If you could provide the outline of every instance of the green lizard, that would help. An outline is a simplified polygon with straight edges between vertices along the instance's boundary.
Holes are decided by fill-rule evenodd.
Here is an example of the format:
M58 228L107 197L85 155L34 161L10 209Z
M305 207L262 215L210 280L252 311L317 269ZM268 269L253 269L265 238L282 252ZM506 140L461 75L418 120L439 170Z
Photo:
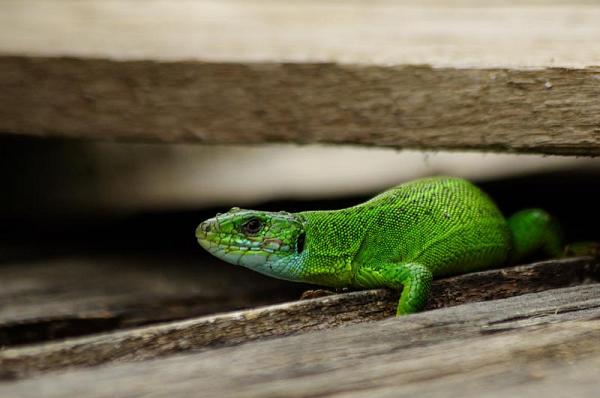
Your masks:
M383 287L402 290L397 310L398 315L420 311L425 305L433 277L461 274L517 262L535 252L540 252L549 257L561 255L563 248L560 227L543 209L523 210L506 219L488 196L468 181L459 178L435 177L412 181L386 191L362 204L344 209L328 211L309 211L296 213L255 211L236 208L201 223L196 230L196 236L201 246L220 259L277 278L332 287L372 288Z

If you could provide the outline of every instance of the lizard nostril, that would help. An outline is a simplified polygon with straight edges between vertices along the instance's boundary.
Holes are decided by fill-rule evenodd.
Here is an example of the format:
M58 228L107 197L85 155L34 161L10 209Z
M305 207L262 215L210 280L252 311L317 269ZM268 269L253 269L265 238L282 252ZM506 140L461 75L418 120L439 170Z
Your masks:
M211 227L210 223L206 222L202 222L204 223L199 224L196 230L196 235L199 237L206 237L207 234L211 231Z

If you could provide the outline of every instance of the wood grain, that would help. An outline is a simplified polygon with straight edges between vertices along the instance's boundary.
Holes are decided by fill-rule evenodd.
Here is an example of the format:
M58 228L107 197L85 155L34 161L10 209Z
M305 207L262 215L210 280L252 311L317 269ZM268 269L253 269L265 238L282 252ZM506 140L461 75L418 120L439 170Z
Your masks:
M307 144L324 143L370 145L400 148L496 151L595 156L600 154L600 68L574 69L551 68L534 70L482 69L441 69L424 66L370 66L327 64L263 64L130 61L122 62L96 59L0 57L0 131L18 134L66 136L93 139L184 141L217 144L250 144L280 142Z
M229 313L215 315L101 335L68 340L64 342L10 349L0 352L0 366L4 371L6 377L20 377L37 372L76 366L88 366L117 361L139 361L175 353L226 345L233 345L268 337L281 336L394 317L398 294L385 290L369 290L342 294ZM576 284L596 279L598 275L599 262L588 258L569 259L550 261L453 277L435 281L432 295L428 305L430 309L483 300L495 299Z
M527 392L548 392L549 396L575 395L589 398L597 396L597 367L600 361L600 284L594 284L525 295L502 300L468 304L409 316L270 340L132 364L113 364L93 369L57 373L0 385L0 394L13 397L49 397L78 396L101 397L126 396L179 397L194 395L200 391L206 396L235 397L306 397L319 396L336 397L373 396L444 396L459 394L466 397L523 395Z

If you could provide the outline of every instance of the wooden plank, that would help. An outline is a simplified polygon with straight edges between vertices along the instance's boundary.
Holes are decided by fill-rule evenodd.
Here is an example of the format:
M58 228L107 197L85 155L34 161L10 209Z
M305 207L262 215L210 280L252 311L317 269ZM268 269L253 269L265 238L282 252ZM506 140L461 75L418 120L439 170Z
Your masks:
M105 256L77 256L41 261L35 261L4 264L0 267L0 280L2 284L0 291L0 347L29 343L117 329L238 309L296 299L304 289L303 285L287 283L234 267L223 267L218 261L207 257L185 257L173 255Z
M502 300L468 304L405 317L269 340L174 357L131 364L114 364L94 369L56 373L0 385L0 394L13 397L49 397L78 396L101 397L124 396L180 397L193 395L200 391L207 396L233 397L276 396L298 397L319 396L345 397L364 396L438 396L459 395L468 397L491 396L522 395L526 392L550 391L549 396L597 397L597 368L600 360L600 283L525 295Z
M20 377L40 371L54 370L74 366L87 366L116 361L138 361L174 353L242 343L261 338L286 335L388 318L394 316L398 295L386 290L371 290L343 294L243 311L216 315L161 325L37 346L10 349L0 352L0 368L12 377ZM433 293L427 308L437 308L482 300L489 300L585 282L598 277L599 262L586 258L574 258L469 274L435 281Z
M476 0L377 0L366 3L360 0L282 1L272 0L203 0L186 2L185 7L168 0L147 0L142 8L137 0L102 1L53 0L4 0L0 23L0 52L24 55L102 57L114 59L199 60L214 62L331 62L374 65L427 64L437 67L582 67L600 65L600 50L597 45L600 40L600 6L595 0L495 0L483 2Z
M216 144L244 144L273 142L357 144L400 148L501 151L573 155L600 155L600 67L573 70L554 68L530 70L486 69L437 69L425 66L368 66L325 64L231 64L191 62L112 61L96 59L1 57L0 66L0 131L23 134L138 140L189 141Z
M310 1L305 2L247 1L198 1L182 7L173 2L156 0L141 8L137 2L10 0L3 3L0 25L0 89L0 131L10 133L132 140L189 141L206 143L239 144L276 142L361 144L399 148L502 151L573 155L600 155L600 47L600 6L594 2L497 0L483 4L477 0L412 2Z

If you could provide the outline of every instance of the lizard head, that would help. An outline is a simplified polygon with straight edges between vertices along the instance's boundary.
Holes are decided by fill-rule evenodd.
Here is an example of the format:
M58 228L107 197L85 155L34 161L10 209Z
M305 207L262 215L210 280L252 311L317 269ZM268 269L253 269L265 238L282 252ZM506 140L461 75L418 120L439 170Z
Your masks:
M297 215L285 212L271 212L248 210L232 208L228 213L220 214L201 223L196 230L196 236L200 245L213 255L229 263L246 267L258 272L274 277L290 280L300 280L298 262L301 258L304 250L304 239L305 235L303 220Z

